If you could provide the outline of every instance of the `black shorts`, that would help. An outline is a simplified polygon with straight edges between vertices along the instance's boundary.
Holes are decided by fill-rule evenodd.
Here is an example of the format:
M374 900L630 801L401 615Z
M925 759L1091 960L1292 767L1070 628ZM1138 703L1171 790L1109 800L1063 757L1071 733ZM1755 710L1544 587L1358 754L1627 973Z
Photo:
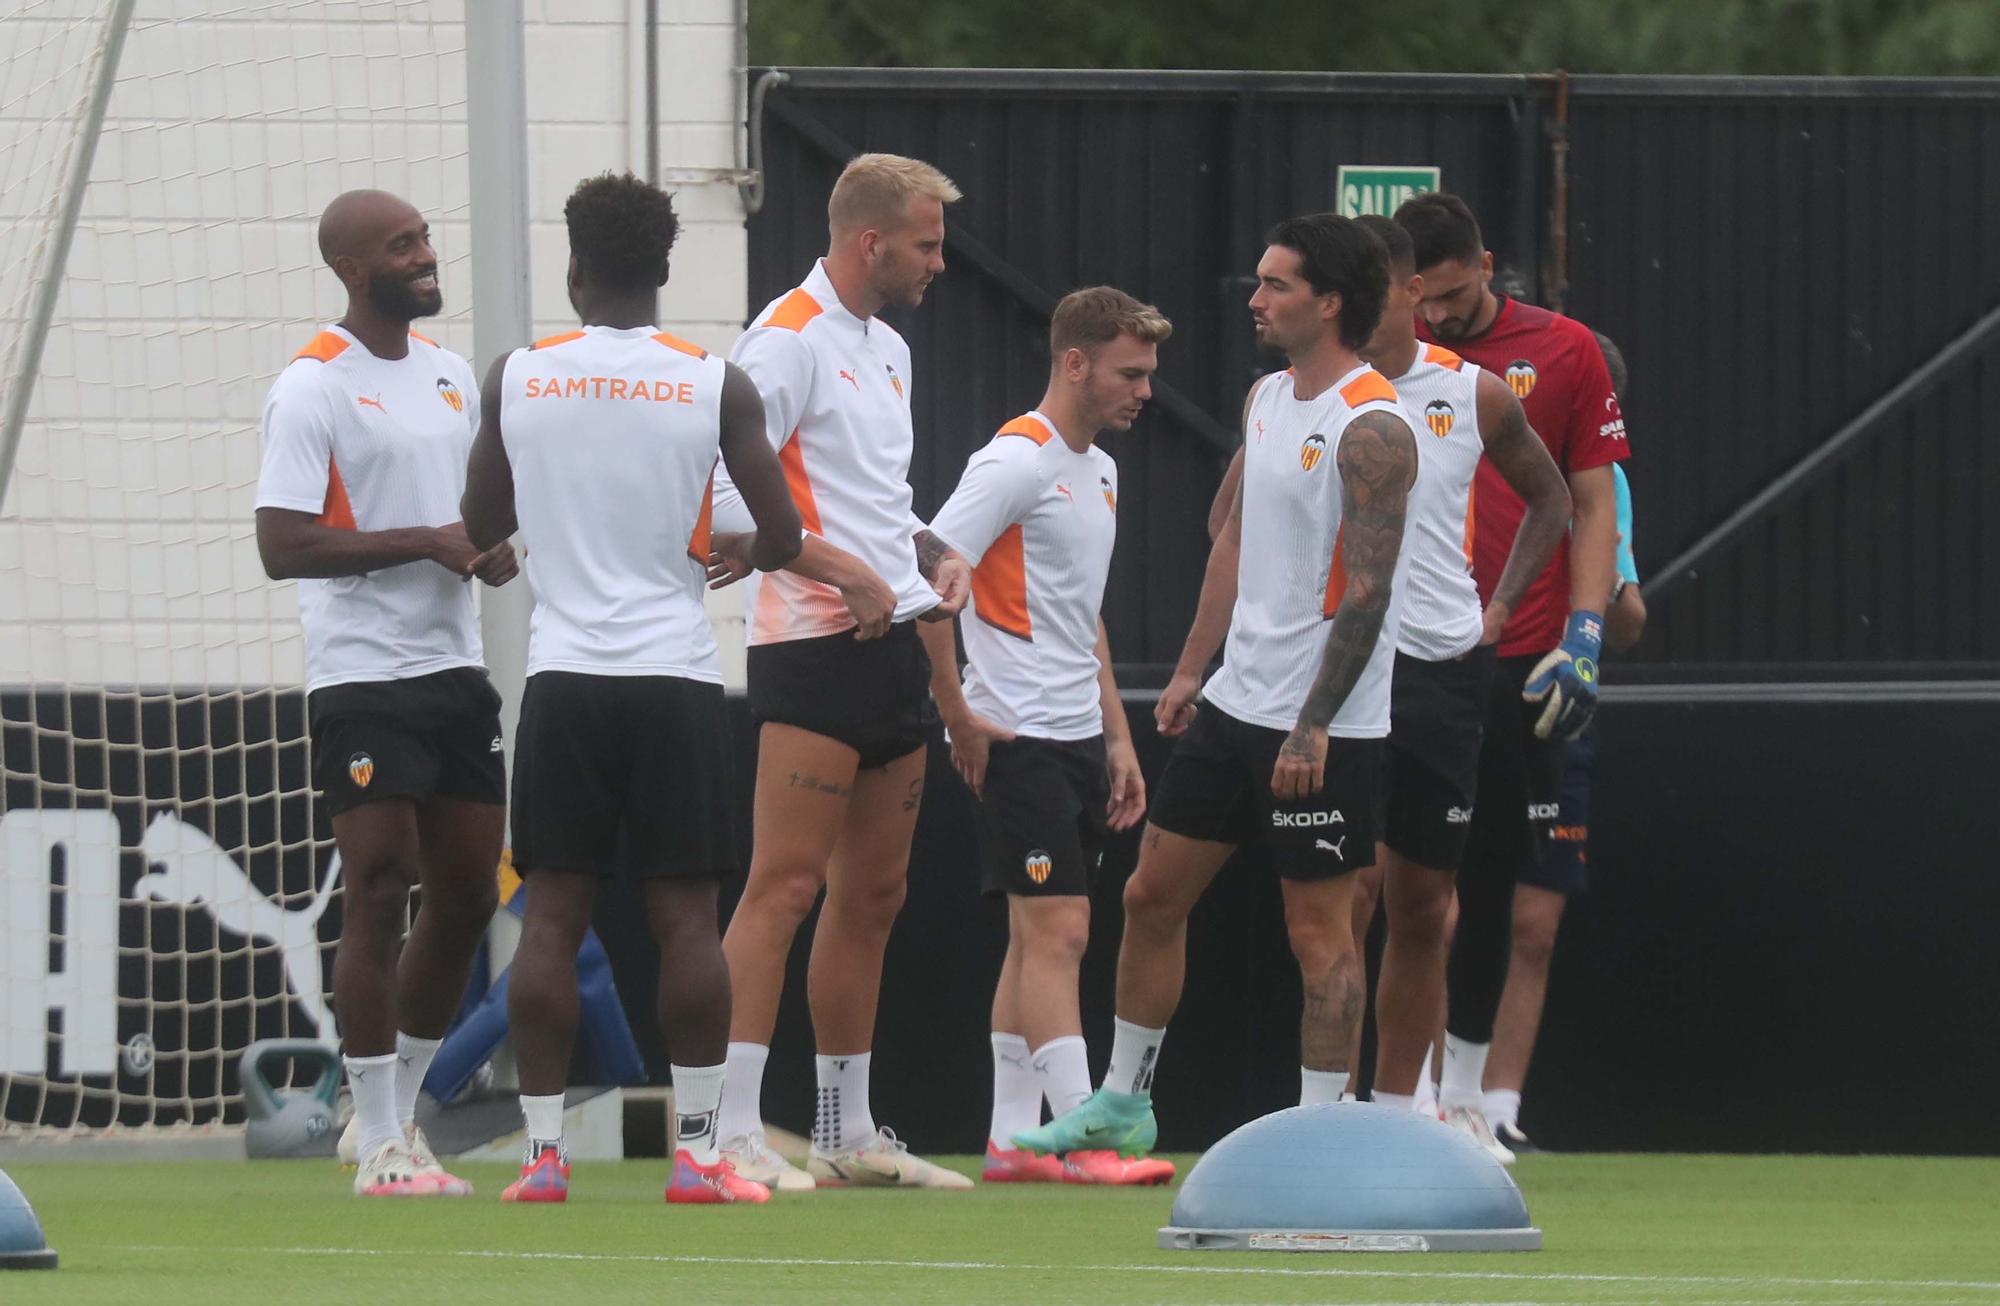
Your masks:
M1428 661L1397 652L1392 681L1391 731L1384 746L1382 841L1402 857L1420 866L1447 871L1457 870L1470 830L1478 787L1479 761L1495 654L1486 646L1449 660Z
M1023 737L991 744L980 804L983 892L992 895L1052 896L1089 895L1103 847L1110 794L1105 745L1101 735L1080 740L1062 741Z
M1150 823L1159 829L1189 838L1244 846L1261 843L1271 849L1274 866L1282 878L1300 881L1330 879L1374 863L1376 793L1380 777L1382 740L1330 737L1321 793L1299 800L1276 800L1269 785L1286 732L1241 721L1210 704L1203 704L1171 755L1151 801Z
M1518 881L1543 857L1553 838L1558 812L1558 791L1564 748L1564 741L1537 739L1533 727L1546 704L1524 702L1520 692L1541 655L1497 658L1490 684L1485 732L1480 755L1477 805L1462 863Z
M1594 724L1567 745L1558 799L1559 813L1546 856L1522 870L1518 882L1570 896L1582 893L1588 885L1589 800L1596 749Z
M789 725L842 742L858 753L860 769L880 768L925 745L935 716L929 695L930 663L912 621L895 623L885 636L872 640L857 640L851 630L831 635L753 646L747 652L748 696L755 720Z
M438 797L502 806L506 801L505 757L499 716L501 701L484 668L459 667L407 679L339 684L312 691L307 699L314 783L330 816L337 816L364 803L390 798Z
M546 868L611 874L622 833L627 849L626 863L640 877L720 878L736 871L730 734L722 686L678 677L597 675L544 670L526 681L516 748L512 816L512 858L523 874Z

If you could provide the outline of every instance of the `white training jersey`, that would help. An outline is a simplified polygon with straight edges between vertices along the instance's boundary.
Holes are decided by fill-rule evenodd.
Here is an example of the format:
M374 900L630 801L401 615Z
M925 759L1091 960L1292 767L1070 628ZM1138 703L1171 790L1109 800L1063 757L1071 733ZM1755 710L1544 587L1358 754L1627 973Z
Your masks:
M1437 345L1424 343L1412 368L1392 382L1411 423L1418 444L1421 472L1410 499L1403 548L1410 560L1397 641L1401 652L1426 661L1452 660L1475 648L1482 631L1482 608L1471 570L1474 478L1484 448L1477 407L1478 366Z
M670 676L721 684L716 640L702 601L709 544L711 477L717 468L724 361L653 326L624 329L592 326L542 340L509 356L502 378L500 430L512 471L528 578L535 597L526 672L563 671L619 676Z
M1099 616L1116 534L1117 469L1114 460L1094 444L1076 453L1043 414L1031 412L1006 424L988 445L974 454L953 493L935 517L930 529L973 565L972 595L961 626L968 655L963 691L972 710L1017 734L1043 739L1080 740L1103 733L1096 646Z
M1296 398L1292 372L1271 375L1258 384L1247 413L1238 591L1222 665L1203 690L1204 699L1241 721L1291 731L1321 666L1328 627L1347 586L1340 545L1342 488L1338 472L1338 445L1352 420L1364 414L1384 411L1408 422L1390 383L1364 364L1309 401ZM1327 727L1331 736L1362 738L1385 737L1390 724L1390 685L1400 600L1410 553L1400 551L1388 611L1373 656Z
M801 286L767 305L729 354L756 384L765 405L767 426L805 530L858 557L899 596L893 619L902 622L936 605L940 597L919 573L912 535L924 525L914 514L908 477L913 445L909 348L898 333L879 319L859 320L844 308L820 263ZM757 645L834 634L856 625L837 589L786 571L753 574L746 579L747 643ZM731 531L751 529L750 519L725 471L719 471L716 486L716 528Z
M362 532L448 525L458 521L471 439L479 423L478 384L464 358L413 332L404 358L378 359L351 333L332 325L321 332L293 359L271 388L262 413L263 455L255 506L315 514L321 525ZM359 575L297 580L309 691L342 683L406 679L483 662L472 585L435 562L421 559Z

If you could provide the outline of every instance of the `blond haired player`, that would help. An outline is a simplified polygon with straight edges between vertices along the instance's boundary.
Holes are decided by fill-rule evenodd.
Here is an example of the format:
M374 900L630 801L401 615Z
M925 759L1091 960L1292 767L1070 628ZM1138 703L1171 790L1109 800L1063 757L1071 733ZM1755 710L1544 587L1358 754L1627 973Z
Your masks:
M413 1120L419 1089L463 993L474 954L494 910L506 797L498 696L487 678L469 576L499 586L517 574L515 555L503 539L482 552L458 520L466 457L481 416L476 383L467 361L412 331L411 321L439 313L443 304L429 226L413 205L385 192L360 189L334 198L319 220L319 250L348 292L347 313L304 347L273 385L263 412L264 458L255 502L260 559L272 579L299 579L314 777L343 863L344 914L333 979L354 1114L355 1192L367 1196L465 1195L472 1186L443 1172ZM422 886L422 906L404 939L411 886Z
M721 1125L726 1154L742 1174L784 1190L824 1183L969 1188L966 1177L922 1161L872 1119L869 1071L884 950L904 894L910 847L923 785L930 666L912 621L950 619L967 601L970 570L911 513L911 364L906 342L876 315L886 307L915 308L943 266L944 206L960 197L951 181L928 163L893 155L867 153L848 163L828 199L829 248L800 285L765 307L731 352L763 395L767 427L807 534L804 551L785 571L749 577L748 695L760 729L751 868L724 941L735 999ZM808 993L817 1046L817 1105L807 1174L786 1163L765 1142L761 1111L762 1079L793 938L823 888L826 896L813 939ZM722 584L745 572L739 536L718 537L715 579ZM728 532L741 521L725 478L718 477L717 524Z
M1378 322L1387 288L1387 255L1379 239L1347 218L1320 213L1280 223L1269 233L1250 304L1260 342L1287 353L1292 367L1259 382L1246 405L1246 453L1241 488L1207 570L1193 628L1155 714L1161 731L1181 738L1157 788L1136 871L1126 884L1113 1051L1105 1079L1091 1100L1015 1142L1039 1153L1106 1149L1144 1154L1157 1138L1150 1091L1165 1032L1183 986L1187 915L1235 849L1254 842L1268 847L1281 880L1289 938L1304 981L1301 1101L1338 1101L1361 1012L1362 984L1349 921L1353 871L1374 861L1375 807L1402 577L1405 512L1418 467L1415 439L1391 385L1357 356ZM1224 663L1204 687L1199 678L1227 629Z
M1144 783L1115 681L1100 611L1116 534L1117 465L1095 442L1101 430L1128 431L1147 399L1170 324L1157 310L1116 289L1102 285L1066 295L1051 315L1049 383L1037 408L1009 422L972 459L931 529L973 563L973 595L962 622L968 663L961 687L949 626L924 628L933 667L932 689L949 733L955 765L980 801L984 891L1007 898L1010 939L992 1005L994 1099L983 1177L989 1182L1165 1183L1174 1167L1157 1159L1126 1160L1108 1149L1042 1157L1014 1146L1012 1135L1040 1124L1043 1099L1057 1116L1084 1102L1091 1090L1078 998L1079 968L1090 930L1090 892L1106 831L1130 828L1144 813Z

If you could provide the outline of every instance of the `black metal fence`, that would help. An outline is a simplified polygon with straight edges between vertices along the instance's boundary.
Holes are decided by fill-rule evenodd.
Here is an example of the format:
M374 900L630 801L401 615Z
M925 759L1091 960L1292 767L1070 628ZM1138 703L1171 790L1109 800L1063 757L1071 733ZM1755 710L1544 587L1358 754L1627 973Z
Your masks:
M792 69L770 90L759 125L771 201L750 224L752 309L794 284L825 243L823 200L842 161L865 148L911 153L939 163L967 192L950 214L949 271L923 309L899 318L916 355L918 511L941 503L971 450L1041 393L1045 312L1067 288L1107 280L1161 305L1178 326L1162 357L1167 390L1131 434L1106 440L1128 486L1106 617L1121 664L1170 663L1191 616L1207 546L1202 525L1248 381L1262 368L1243 305L1263 229L1282 215L1331 207L1340 164L1430 164L1481 213L1495 257L1522 270L1534 292L1620 340L1631 362L1635 539L1655 618L1627 678L1959 676L2000 656L2000 589L1976 580L2000 561L2000 523L1984 510L2000 489L1993 425L2000 398L2000 253L1981 234L2000 204L2000 83L1955 81L1372 76L1341 74L1074 73Z

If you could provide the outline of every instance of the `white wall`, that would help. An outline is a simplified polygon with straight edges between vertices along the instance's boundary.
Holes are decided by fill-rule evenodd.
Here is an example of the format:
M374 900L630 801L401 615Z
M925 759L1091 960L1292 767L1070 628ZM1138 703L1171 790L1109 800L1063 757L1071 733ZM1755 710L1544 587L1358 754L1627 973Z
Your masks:
M251 540L260 406L271 379L321 323L339 316L344 298L313 250L313 217L338 190L370 184L406 194L433 219L449 312L424 329L455 349L472 353L462 0L335 0L218 6L191 0L139 0L0 530L0 685L296 685L303 671L293 586L265 581ZM642 90L632 82L631 17L642 0L527 0L530 219L537 335L573 326L563 292L562 202L578 178L606 169L643 169ZM0 37L0 336L18 335L25 267L53 174L24 178L12 167L46 153L52 114L80 88L60 73L73 48L44 44L72 14L100 11L98 0L44 0L7 10ZM724 169L734 165L738 97L734 0L670 0L660 6L661 166ZM662 325L712 349L726 349L743 320L747 280L745 235L735 187L712 183L679 189L683 225ZM740 684L741 624L730 595L720 624L727 660Z

